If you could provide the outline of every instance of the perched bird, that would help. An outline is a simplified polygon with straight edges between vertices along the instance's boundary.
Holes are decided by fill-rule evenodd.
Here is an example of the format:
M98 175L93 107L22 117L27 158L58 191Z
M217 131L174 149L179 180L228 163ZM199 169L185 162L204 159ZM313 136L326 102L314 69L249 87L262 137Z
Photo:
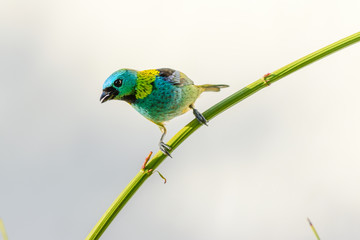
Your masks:
M165 154L171 157L169 152L172 148L163 142L164 137L166 133L166 129L164 123L192 109L194 115L201 123L207 125L207 121L201 113L194 107L194 103L203 91L211 91L218 92L222 88L228 87L228 85L213 85L209 84L201 85L194 85L193 81L183 73L179 71L167 68L160 69L155 69L140 71L129 69L120 69L109 76L105 81L103 85L103 91L100 99L101 103L114 99L117 100L123 100L131 105L142 115L157 125L158 125L162 133L159 144L160 150Z

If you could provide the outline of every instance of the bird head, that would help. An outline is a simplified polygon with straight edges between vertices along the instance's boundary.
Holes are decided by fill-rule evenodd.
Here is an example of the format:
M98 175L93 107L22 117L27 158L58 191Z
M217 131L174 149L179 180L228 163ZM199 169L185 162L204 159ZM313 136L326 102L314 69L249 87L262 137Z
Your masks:
M105 81L103 85L103 91L100 98L100 102L103 103L109 100L115 99L118 100L125 100L126 96L131 96L135 94L136 82L137 76L137 72L136 70L126 69L120 69L109 76Z

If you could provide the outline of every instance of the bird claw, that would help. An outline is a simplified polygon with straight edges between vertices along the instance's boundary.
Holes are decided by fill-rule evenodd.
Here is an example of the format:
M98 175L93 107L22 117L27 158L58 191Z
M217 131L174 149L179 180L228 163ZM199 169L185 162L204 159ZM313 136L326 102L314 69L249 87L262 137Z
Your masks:
M205 125L208 126L207 122L208 124L208 121L206 119L197 109L193 108L193 112L196 118L200 123Z
M162 152L166 155L172 158L172 157L169 152L170 150L171 152L171 147L163 142L162 141L159 143L159 147Z

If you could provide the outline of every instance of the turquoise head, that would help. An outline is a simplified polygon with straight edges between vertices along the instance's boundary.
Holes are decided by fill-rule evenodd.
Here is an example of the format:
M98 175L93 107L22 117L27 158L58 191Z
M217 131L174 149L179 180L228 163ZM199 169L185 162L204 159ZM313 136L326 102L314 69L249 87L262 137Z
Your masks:
M119 100L123 100L127 101L131 103L134 98L137 82L137 71L129 69L120 69L109 76L105 81L103 85L103 91L100 98L101 103L114 99Z

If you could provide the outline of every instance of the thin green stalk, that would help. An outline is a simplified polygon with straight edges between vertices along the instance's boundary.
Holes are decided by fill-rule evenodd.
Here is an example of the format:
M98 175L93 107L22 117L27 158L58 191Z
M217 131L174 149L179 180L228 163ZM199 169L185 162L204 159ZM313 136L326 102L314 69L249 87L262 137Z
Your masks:
M310 220L311 219L307 218L309 224L314 234L317 239L318 240L320 240L320 238L314 226Z
M359 32L338 41L293 62L252 83L213 106L202 114L209 120L213 118L227 109L272 83L305 66L319 59L359 41L360 41L360 32ZM119 212L125 205L137 190L154 171L163 161L167 157L159 151L146 165L145 169L141 169L138 173L120 194L101 218L86 238L86 240L95 240L99 238ZM202 125L195 119L182 128L167 144L174 150L188 137Z
M6 232L5 227L2 220L0 218L0 232L2 236L3 240L8 240L8 237Z

